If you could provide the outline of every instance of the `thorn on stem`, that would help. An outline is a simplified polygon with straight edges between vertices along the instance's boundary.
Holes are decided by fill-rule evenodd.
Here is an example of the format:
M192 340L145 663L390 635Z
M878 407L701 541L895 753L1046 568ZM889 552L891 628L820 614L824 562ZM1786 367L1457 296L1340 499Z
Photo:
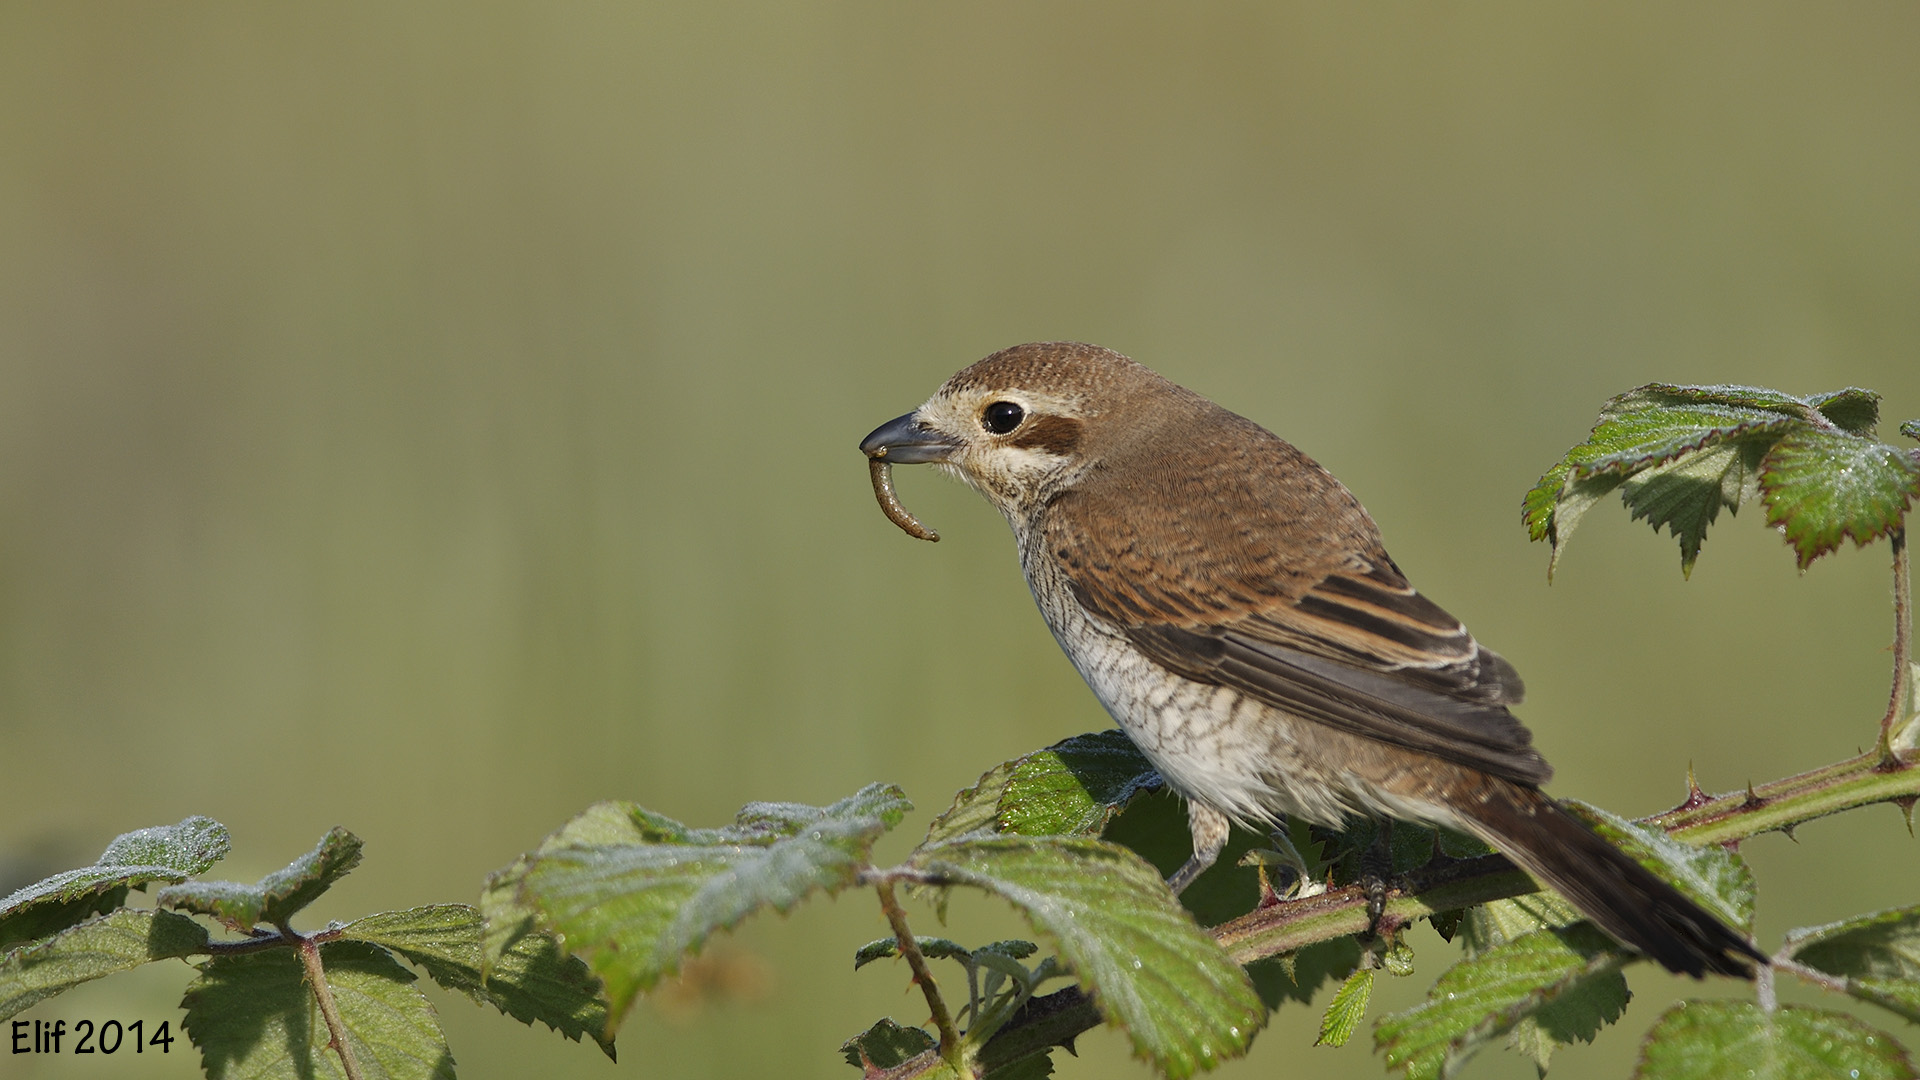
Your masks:
M1903 814L1911 838L1914 834L1914 812L1916 801L1920 801L1916 796L1909 795L1892 800Z
M1691 810L1710 801L1709 797L1698 784L1693 764L1689 762L1687 773L1688 795L1676 810Z
M1755 791L1752 781L1748 781L1745 799L1743 806L1747 808L1754 808L1765 805L1765 800L1759 797Z

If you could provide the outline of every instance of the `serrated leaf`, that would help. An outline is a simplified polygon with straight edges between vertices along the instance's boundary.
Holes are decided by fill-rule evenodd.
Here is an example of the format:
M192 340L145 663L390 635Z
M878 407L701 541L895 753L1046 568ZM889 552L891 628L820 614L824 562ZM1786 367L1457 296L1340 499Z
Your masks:
M361 857L361 840L343 828L334 827L311 850L282 869L268 874L252 885L226 881L192 882L162 889L155 898L161 906L210 916L235 931L250 932L257 924L280 925L325 892L333 883L356 867Z
M1899 428L1901 434L1913 439L1920 440L1920 419L1914 419L1912 420L1904 421Z
M1375 973L1370 968L1353 971L1331 1000L1323 1015L1315 1045L1344 1046L1365 1015L1370 999Z
M1568 800L1562 805L1614 845L1677 888L1728 925L1751 932L1755 890L1753 877L1742 857L1716 845L1695 847L1679 843L1657 828L1637 824L1589 804Z
M1493 901L1468 910L1464 921L1462 939L1466 953L1470 958L1534 932L1569 926L1584 917L1563 898L1553 891L1542 891L1522 896Z
M183 1027L199 1050L208 1080L298 1080L342 1076L339 1059L328 1048L329 1032L303 979L303 967L292 949L273 949L256 953L214 958L188 988L181 1004L188 1010ZM454 1064L430 1003L412 984L416 977L381 948L361 942L333 942L320 947L324 975L340 1014L351 1051L365 1076L394 1080L454 1080Z
M1100 835L1108 823L1139 793L1159 787L1162 782L1158 774L1125 734L1117 729L1076 736L1017 760L997 805L998 831L1023 835Z
M449 903L374 914L349 922L339 930L340 940L366 941L383 947L422 967L437 984L484 1001L483 970L484 923L476 907Z
M1638 471L1621 482L1622 497L1632 519L1645 521L1658 532L1664 526L1678 542L1681 550L1683 576L1690 576L1707 531L1722 508L1736 513L1743 500L1757 494L1758 467L1768 445L1763 441L1742 440L1686 454L1674 460Z
M1452 1068L1490 1041L1531 1018L1571 1038L1591 1039L1593 1031L1617 1018L1628 997L1620 968L1630 959L1605 934L1586 922L1564 928L1536 931L1457 964L1438 979L1424 1002L1412 1009L1383 1019L1376 1029L1376 1044L1392 1067L1405 1069L1410 1080L1431 1080L1449 1074Z
M938 937L922 937L915 935L915 943L926 959L942 959L971 960L973 951L949 939ZM856 970L874 961L899 955L899 947L897 939L889 937L870 942L857 950L855 960Z
M1914 1070L1904 1049L1890 1036L1844 1014L1787 1005L1770 1012L1749 1001L1683 1001L1662 1015L1643 1045L1634 1080L1696 1080L1708 1077L1736 1076L1751 1080L1801 1080L1808 1077L1844 1077L1850 1080L1913 1080Z
M880 1070L892 1069L937 1046L937 1039L919 1027L903 1027L890 1018L883 1018L866 1031L842 1044L841 1051L848 1063L864 1070L870 1067Z
M824 809L794 804L754 803L742 809L734 826L697 830L635 807L628 841L560 846L534 855L521 884L521 897L541 911L541 923L558 934L567 951L583 956L605 987L610 1005L609 1034L637 995L674 970L715 931L732 927L761 907L787 911L815 889L835 891L851 883L867 863L873 842L911 808L897 787L875 784Z
M1920 906L1878 912L1818 927L1793 930L1787 934L1781 953L1803 964L1846 980L1848 993L1886 1007L1920 1024Z
M1532 539L1551 541L1550 574L1580 518L1604 495L1625 484L1623 496L1634 516L1668 528L1682 543L1683 568L1690 569L1706 527L1723 505L1736 510L1759 457L1778 439L1790 431L1828 422L1813 404L1775 391L1751 387L1650 384L1608 400L1587 440L1573 448L1530 489L1523 502L1523 521ZM1850 398L1829 401L1844 415L1851 417L1858 404Z
M178 882L205 871L228 852L229 836L225 826L210 818L195 814L174 825L147 828L125 833L113 839L93 865L60 873L7 895L0 903L0 948L39 938L123 904L128 889L157 881Z
M507 1015L528 1024L539 1021L573 1041L590 1036L610 1059L616 1059L614 1040L607 1030L609 1008L602 985L580 957L565 954L555 936L537 927L537 911L520 898L520 887L533 856L573 840L632 835L632 817L599 803L545 839L539 849L489 876L481 894L480 911L485 925L483 970L489 1003Z
M1856 435L1872 435L1878 422L1880 394L1854 386L1842 390L1809 396L1806 400L1832 423L1843 431Z
M555 936L536 927L537 913L517 896L528 862L526 857L489 877L479 905L485 926L482 967L486 1002L507 1015L528 1024L538 1021L574 1041L590 1036L610 1059L616 1059L615 1042L606 1027L610 1007L600 983L582 959L565 953Z
M984 773L975 784L957 793L949 808L932 821L921 844L922 848L975 832L998 832L998 808L1000 799L1015 769L1023 759L1016 758L1000 764Z
M1920 495L1920 464L1905 452L1872 439L1810 429L1792 433L1773 447L1762 464L1760 482L1769 524L1779 528L1796 553L1801 570L1849 538L1860 547L1900 527L1913 498Z
M14 950L0 960L0 1020L8 1019L39 1001L58 994L87 981L162 959L186 957L204 951L209 938L204 927L183 916L147 910L120 910L64 930L49 939Z
M922 850L912 859L915 867L950 883L977 887L1010 901L1054 944L1108 1021L1129 1031L1135 1051L1172 1077L1185 1077L1243 1053L1266 1015L1247 975L1174 899L1155 869L1125 847L1088 837L973 836Z

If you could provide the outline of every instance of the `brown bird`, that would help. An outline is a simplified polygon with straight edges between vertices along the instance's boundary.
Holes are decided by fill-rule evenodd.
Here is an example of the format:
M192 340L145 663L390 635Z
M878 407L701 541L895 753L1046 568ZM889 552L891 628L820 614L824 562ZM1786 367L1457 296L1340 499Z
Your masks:
M1492 845L1619 940L1678 972L1750 975L1747 963L1766 960L1748 941L1589 829L1538 790L1552 772L1508 707L1521 701L1523 686L1512 665L1480 645L1460 622L1413 588L1389 556L1367 511L1337 479L1287 441L1111 350L1078 343L1034 343L1006 349L956 373L923 406L876 429L860 446L876 462L935 464L978 490L1003 514L1014 532L1026 580L1055 638L1120 727L1187 803L1194 855L1168 882L1178 892L1218 858L1232 822L1254 827L1287 815L1338 828L1352 815L1417 821L1469 833Z

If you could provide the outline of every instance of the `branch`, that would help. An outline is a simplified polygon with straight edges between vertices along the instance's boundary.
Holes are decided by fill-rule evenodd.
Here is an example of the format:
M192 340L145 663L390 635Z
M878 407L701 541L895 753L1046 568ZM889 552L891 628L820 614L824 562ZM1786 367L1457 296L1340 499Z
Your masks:
M1744 791L1715 797L1698 796L1679 808L1644 820L1688 844L1733 843L1769 831L1791 832L1799 823L1881 801L1907 805L1920 796L1920 752L1904 751L1886 763L1874 752ZM1366 891L1355 885L1310 897L1276 903L1214 927L1210 930L1233 959L1243 965L1292 952L1308 945L1366 932L1370 924ZM1424 867L1403 876L1406 888L1389 890L1381 921L1401 922L1539 891L1533 880L1498 854ZM1097 1006L1076 987L1032 999L980 1049L976 1059L983 1075L1056 1046L1070 1046L1077 1036L1103 1022ZM932 1050L883 1075L890 1080L924 1076L945 1064Z
M961 1040L950 1014L935 984L934 980L895 896L894 881L885 877L878 877L874 882L882 908L894 933L902 955L907 961L916 981L921 987L940 1037L936 1053L957 1071L964 1069Z
M1887 714L1882 721L1876 751L1884 761L1893 761L1895 753L1893 743L1895 724L1902 720L1909 699L1911 674L1911 577L1904 527L1893 532L1890 538L1894 555L1894 605L1895 609L1894 674Z
M278 927L283 936L298 940L297 950L330 1035L330 1044L340 1057L347 1080L363 1080L363 1075L351 1050L344 1025L329 985L325 979L320 956L320 943L313 938L303 937L284 924Z

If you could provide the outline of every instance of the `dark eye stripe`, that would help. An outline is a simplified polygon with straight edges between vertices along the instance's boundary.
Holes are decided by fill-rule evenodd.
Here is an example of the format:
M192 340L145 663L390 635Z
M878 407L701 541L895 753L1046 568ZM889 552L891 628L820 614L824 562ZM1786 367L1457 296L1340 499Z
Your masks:
M1043 450L1061 456L1068 456L1074 452L1082 435L1082 423L1070 417L1047 415L1033 417L1010 443L1014 447Z

